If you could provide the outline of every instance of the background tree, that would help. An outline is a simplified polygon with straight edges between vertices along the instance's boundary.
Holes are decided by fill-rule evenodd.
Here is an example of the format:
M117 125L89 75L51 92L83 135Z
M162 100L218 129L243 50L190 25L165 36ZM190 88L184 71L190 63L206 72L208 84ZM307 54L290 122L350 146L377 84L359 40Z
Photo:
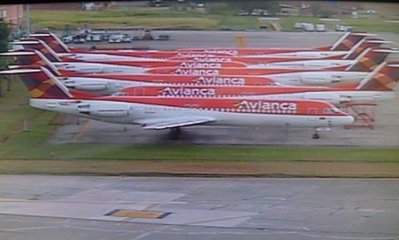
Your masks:
M318 2L314 2L313 4L312 2L311 8L311 12L313 16L314 17L318 17L322 8L321 4Z
M261 0L249 0L247 1L226 1L226 3L230 4L232 7L240 11L244 11L250 13L255 9L263 9L268 11L269 15L276 15L280 10L279 1L273 0L267 0L269 1Z
M0 52L4 52L8 51L9 47L9 38L11 30L10 29L9 25L1 19L0 20ZM5 69L8 64L8 59L4 58L0 58L0 70L3 69ZM2 95L2 82L0 78L0 98ZM8 78L8 87L9 85L9 80Z

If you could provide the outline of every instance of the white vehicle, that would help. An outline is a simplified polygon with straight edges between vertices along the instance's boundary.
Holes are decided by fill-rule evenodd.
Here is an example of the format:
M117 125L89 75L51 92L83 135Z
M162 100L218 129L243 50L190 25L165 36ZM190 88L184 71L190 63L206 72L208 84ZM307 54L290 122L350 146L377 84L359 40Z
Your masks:
M326 28L324 24L316 24L316 31L319 32L325 32L326 30Z
M109 43L126 43L131 42L131 41L130 37L126 34L114 34L110 36L108 40Z

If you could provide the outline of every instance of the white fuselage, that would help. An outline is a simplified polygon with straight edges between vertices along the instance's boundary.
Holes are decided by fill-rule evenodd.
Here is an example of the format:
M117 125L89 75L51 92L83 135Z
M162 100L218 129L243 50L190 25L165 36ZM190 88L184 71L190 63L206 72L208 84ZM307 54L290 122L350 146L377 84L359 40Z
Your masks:
M314 100L320 100L327 101L333 104L337 105L345 103L368 102L374 102L387 100L395 98L395 93L392 91L358 91L354 90L352 91L321 91L293 93L288 93L260 95L245 96L245 98L268 99L274 98L275 99L291 99Z
M327 68L346 67L356 62L353 60L302 60L300 61L294 61L280 62L261 64L255 64L247 65L249 69L250 68L274 68L297 69L297 68L301 69L305 68L306 69L322 69Z
M348 51L299 51L297 52L275 53L269 54L255 55L258 57L296 57L301 58L299 57L312 58L318 58L333 57L348 54ZM248 57L252 57L250 54Z
M86 61L129 61L133 62L148 61L161 62L165 61L165 60L158 58L138 57L117 55L107 54L93 53L95 54L87 53L61 53L57 55L60 57L67 57L72 58L77 60Z
M108 64L94 63L72 62L53 62L54 66L59 70L73 71L81 73L132 73L139 74L145 73L148 68L139 67L127 66Z
M342 126L353 122L353 116L328 116L306 115L271 114L249 113L225 112L219 110L172 107L157 105L106 101L86 100L71 99L73 100L45 99L31 99L30 103L32 107L47 110L60 112L106 122L126 124L142 124L148 121L160 119L172 119L178 117L206 117L214 120L209 124L215 125L248 126L285 126L308 127L319 127Z
M272 74L264 75L264 76L277 82L284 85L303 86L332 86L346 84L358 83L367 76L370 72L347 71L313 71L311 72L298 72L292 73Z

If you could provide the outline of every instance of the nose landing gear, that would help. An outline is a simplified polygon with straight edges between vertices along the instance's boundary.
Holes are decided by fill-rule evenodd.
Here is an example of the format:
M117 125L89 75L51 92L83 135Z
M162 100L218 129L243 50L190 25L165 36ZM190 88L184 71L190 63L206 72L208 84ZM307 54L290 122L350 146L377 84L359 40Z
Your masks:
M328 132L332 130L331 129L330 127L318 127L320 128L316 128L315 127L314 132L312 136L312 139L319 139L320 137L319 132L322 131Z

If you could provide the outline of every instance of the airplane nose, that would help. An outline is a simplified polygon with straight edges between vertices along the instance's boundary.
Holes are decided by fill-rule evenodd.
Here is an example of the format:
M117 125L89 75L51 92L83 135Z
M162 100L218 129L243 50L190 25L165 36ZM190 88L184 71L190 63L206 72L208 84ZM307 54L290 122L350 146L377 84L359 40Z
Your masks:
M328 122L330 126L341 126L350 124L354 122L355 118L353 116L347 115L345 116L341 116L337 117L327 118Z
M345 116L343 120L344 123L342 124L344 125L353 123L355 119L353 116L347 115L349 116Z

